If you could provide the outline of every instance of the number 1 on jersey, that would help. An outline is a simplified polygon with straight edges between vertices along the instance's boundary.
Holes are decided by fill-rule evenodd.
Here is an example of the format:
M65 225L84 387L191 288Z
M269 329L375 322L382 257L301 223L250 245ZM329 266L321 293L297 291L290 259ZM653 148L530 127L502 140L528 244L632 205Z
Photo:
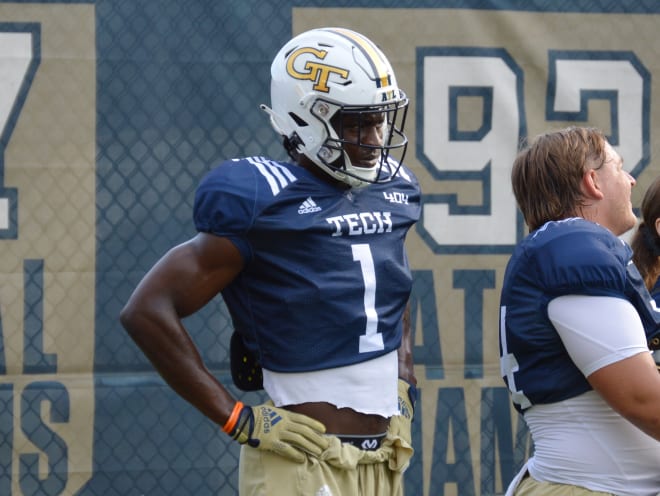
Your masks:
M376 284L376 280L373 259L369 244L352 244L353 259L360 264L362 274L365 288L364 297L364 306L366 317L366 325L365 334L360 336L359 351L361 353L383 350L384 346L382 334L378 332L378 317L375 306Z

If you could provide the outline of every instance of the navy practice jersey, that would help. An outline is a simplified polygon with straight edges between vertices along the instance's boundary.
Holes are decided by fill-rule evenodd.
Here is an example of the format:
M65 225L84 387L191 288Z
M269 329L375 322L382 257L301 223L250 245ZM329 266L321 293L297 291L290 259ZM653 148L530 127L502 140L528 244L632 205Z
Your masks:
M256 353L263 367L277 372L292 372L317 370L352 364L382 355L399 347L402 333L402 316L411 290L412 280L404 245L406 234L420 216L420 191L417 179L404 166L390 182L357 189L343 190L324 181L300 166L259 157L226 161L210 172L200 185L195 197L194 218L197 230L230 238L244 256L245 269L222 293L236 331L242 335L246 345Z
M548 303L554 298L564 295L584 295L617 297L630 301L639 313L648 338L660 330L660 317L637 269L631 261L632 252L629 246L603 227L580 218L548 223L529 235L518 245L507 266L501 295L500 320L500 350L502 374L511 392L517 410L522 411L534 404L551 403L574 397L591 389L590 384L571 360L547 314Z
M660 277L656 282L653 288L651 288L651 294L654 299L655 303L656 301L656 306L660 308Z

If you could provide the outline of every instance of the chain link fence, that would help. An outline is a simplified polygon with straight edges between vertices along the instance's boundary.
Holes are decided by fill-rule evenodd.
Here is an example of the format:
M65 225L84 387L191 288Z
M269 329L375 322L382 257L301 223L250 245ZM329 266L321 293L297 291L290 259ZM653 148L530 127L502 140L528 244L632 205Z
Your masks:
M2 121L0 178L0 495L195 496L237 494L238 447L215 425L169 389L119 324L118 313L145 272L171 247L195 235L191 214L194 191L201 177L223 159L254 155L287 157L259 104L269 102L269 65L278 48L294 34L313 26L342 25L364 32L384 48L411 99L409 163L420 179L427 203L482 205L487 212L495 179L438 172L421 139L430 102L437 90L424 86L423 62L441 47L460 54L485 49L502 56L522 77L518 129L530 134L550 125L545 93L549 50L620 53L635 63L645 87L639 124L609 107L616 99L590 104L588 121L614 131L637 125L644 142L628 148L638 180L634 201L638 208L645 187L660 169L654 165L652 74L660 70L657 37L660 9L654 1L453 0L358 1L226 0L83 0L66 2L0 2L0 117ZM438 241L429 216L409 237L409 252L414 275L413 295L414 355L421 392L412 435L416 454L404 477L406 496L462 496L503 494L509 480L533 449L527 430L514 411L500 375L497 339L499 289L508 252L495 242L497 232L517 222L515 214L503 221L493 218L489 241L468 246L450 236ZM221 298L185 321L210 371L246 404L263 403L264 393L240 393L231 383L227 351L232 325ZM486 123L487 110L456 97L456 123L468 135ZM549 27L563 24L581 28L555 37ZM492 173L506 176L508 164Z

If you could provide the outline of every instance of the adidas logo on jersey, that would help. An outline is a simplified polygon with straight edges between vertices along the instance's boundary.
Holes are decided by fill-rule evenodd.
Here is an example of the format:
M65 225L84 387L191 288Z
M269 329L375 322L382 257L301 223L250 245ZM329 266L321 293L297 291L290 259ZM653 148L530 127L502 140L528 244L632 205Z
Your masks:
M322 209L314 201L311 197L309 197L299 206L298 211L299 214L306 214L320 211Z

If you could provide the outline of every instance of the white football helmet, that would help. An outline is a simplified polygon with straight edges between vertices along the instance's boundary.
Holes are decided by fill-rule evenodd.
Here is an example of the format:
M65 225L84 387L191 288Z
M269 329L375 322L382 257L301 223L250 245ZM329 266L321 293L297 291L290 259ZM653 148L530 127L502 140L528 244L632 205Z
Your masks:
M271 107L260 105L269 114L272 126L284 139L285 146L293 158L302 153L331 176L353 187L391 180L403 160L408 142L403 130L408 104L406 94L398 87L392 67L382 51L365 36L345 28L322 28L308 31L296 36L281 48L271 66ZM384 114L386 126L382 145L376 146L358 141L346 142L339 124L347 114L353 114L359 124L362 115ZM354 165L343 147L345 143L379 150L380 158L376 165L367 167ZM390 160L390 153L397 150L396 160ZM333 120L336 125L331 124L331 119L336 115L343 118Z

